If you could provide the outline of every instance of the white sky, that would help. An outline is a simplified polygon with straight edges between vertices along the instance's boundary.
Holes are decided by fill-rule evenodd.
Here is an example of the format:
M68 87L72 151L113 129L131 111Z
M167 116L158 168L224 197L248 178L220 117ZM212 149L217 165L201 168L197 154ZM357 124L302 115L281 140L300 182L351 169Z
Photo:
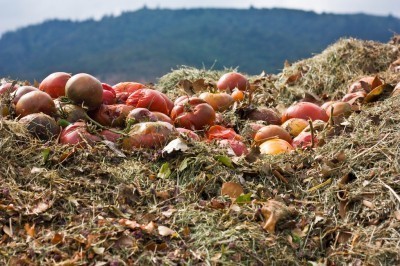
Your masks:
M80 20L91 18L99 19L103 16L112 14L117 15L124 11L131 11L136 10L146 5L150 8L182 8L205 7L240 8L249 8L251 5L257 8L267 8L278 7L308 10L317 12L344 13L365 13L385 16L390 14L400 18L400 0L293 0L252 0L248 1L228 0L172 0L168 1L154 0L141 1L127 0L0 0L0 35L6 31L13 30L25 26L42 22L45 20L54 18Z

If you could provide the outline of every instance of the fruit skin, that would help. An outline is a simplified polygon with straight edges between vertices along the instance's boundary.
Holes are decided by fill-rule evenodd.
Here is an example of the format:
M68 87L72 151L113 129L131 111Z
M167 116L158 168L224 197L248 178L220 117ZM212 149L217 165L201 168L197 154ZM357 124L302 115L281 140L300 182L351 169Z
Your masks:
M332 104L326 109L327 116L328 115L330 118L331 114L335 117L346 117L350 116L351 112L352 112L352 108L350 104L346 102L336 102ZM333 113L332 113L332 109L333 109Z
M169 115L174 105L172 101L168 97L162 93L158 91L150 89L139 89L131 94L126 101L126 104L132 106L136 108L145 108L151 111L155 111L163 113Z
M18 88L11 94L12 99L12 103L15 105L16 105L20 98L24 95L30 92L34 91L38 91L40 90L32 86L22 86Z
M246 91L250 88L250 84L246 77L239 73L235 72L229 72L220 77L220 78L217 83L217 88L221 91L228 91L230 92L236 88L242 91Z
M282 117L282 123L283 123L291 118L299 118L307 120L311 119L312 121L317 120L321 120L326 122L330 119L329 118L324 109L323 109L317 105L309 102L301 102L296 104L289 107L284 113Z
M60 132L60 128L56 123L55 119L43 113L33 113L35 114L30 114L20 119L19 122L25 125L29 132L34 136L41 140L46 141L50 140L58 136Z
M166 144L168 140L179 135L174 126L166 122L158 121L156 122L144 122L133 125L129 133L129 137L125 137L122 141L122 148L126 150L133 150L137 148L146 148L150 149L155 148L159 148Z
M160 121L167 122L173 125L174 124L171 118L165 114L160 112L152 111L152 114L157 117L157 121Z
M98 109L89 113L90 117L96 121L97 122L104 126L113 127L124 127L125 125L126 118L128 115L134 108L133 106L129 106L125 104L106 105L102 104Z
M116 98L116 94L114 90L109 84L105 83L101 83L103 88L103 91L102 104L110 105L112 104L116 104L117 100Z
M199 98L204 100L209 104L212 106L215 111L221 111L221 112L226 110L232 106L234 102L234 100L232 96L226 93L221 92L221 93L202 92L199 96Z
M195 97L190 97L192 98L185 99L181 101L172 109L171 114L171 118L174 122L177 127L181 127L192 130L201 130L208 126L214 125L216 116L213 108L207 103L203 100L199 98Z
M191 130L184 128L176 128L176 129L179 133L179 134L187 137L195 141L199 141L201 140L199 136L194 132Z
M284 140L280 139L271 139L262 143L259 148L260 148L260 153L263 154L271 155L275 155L283 153L288 153L294 149L291 144Z
M75 122L62 130L59 140L60 143L63 144L77 145L77 146L82 148L87 146L87 144L91 145L95 144L95 142L101 141L101 138L88 132L86 123L84 122Z
M116 94L116 97L117 103L126 103L126 101L131 94L136 91L140 89L146 88L147 87L143 84L136 82L120 82L112 87Z
M236 89L234 89L231 95L234 100L234 101L238 102L243 101L245 96L243 91Z
M263 127L258 130L254 137L254 139L257 144L261 144L269 139L276 138L282 139L288 142L289 143L291 143L292 139L289 133L283 128L279 126L275 125L269 125Z
M11 92L10 93L14 92L18 87L19 89L19 85L17 84L16 84L11 88L12 83L10 82L8 82L0 86L0 95L4 94L7 91Z
M283 128L293 137L295 137L301 133L309 124L308 121L305 120L300 118L291 118L283 123L281 126Z
M229 139L242 140L242 137L235 132L232 128L226 128L222 126L218 125L212 125L207 132L207 136L208 140L219 139Z
M259 121L263 121L269 123L267 124L279 125L282 123L281 120L281 116L276 112L272 109L267 107L260 107L258 108L250 111L246 116L247 120Z
M219 140L218 143L221 147L226 147L232 149L232 152L233 150L235 156L240 156L248 154L248 150L246 146L242 141L233 139L221 139L223 140Z
M302 131L298 136L293 139L292 144L294 148L302 148L311 147L312 145L312 136L311 132ZM314 144L315 146L318 144L318 140L316 136L314 136Z
M87 120L86 113L86 111L81 107L73 104L60 102L59 99L55 99L54 101L57 111L57 116L62 119L64 119L71 123L73 123L79 120Z
M64 72L54 72L48 76L41 82L38 89L47 93L53 98L57 98L63 96L65 96L65 88L67 81L71 78L71 74Z
M103 98L103 89L102 85L99 80L92 76L88 74L84 73L80 73L73 76L67 81L65 89L65 95L73 102L78 105L82 105L86 107L90 110L93 110L97 108L102 104Z
M142 122L154 122L158 121L158 118L152 112L145 108L136 108L132 110L131 110L127 116L126 119L126 124L130 123L131 125L136 124Z
M35 113L39 113L41 112L46 114L52 116L56 114L56 108L52 98L46 93L38 90L36 91L32 91L22 96L17 103L15 109L17 115L21 117L27 116L27 115Z

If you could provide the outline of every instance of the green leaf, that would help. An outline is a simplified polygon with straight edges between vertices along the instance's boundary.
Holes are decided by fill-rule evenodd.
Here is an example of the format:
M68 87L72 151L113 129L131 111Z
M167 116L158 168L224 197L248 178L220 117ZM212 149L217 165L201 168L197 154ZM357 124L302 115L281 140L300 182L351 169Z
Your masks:
M157 177L162 178L162 179L167 178L171 175L171 171L169 165L169 163L167 162L163 164L160 169L157 175Z
M235 202L239 204L250 203L251 201L251 197L252 193L246 193L248 194L243 194L236 198Z
M50 153L50 149L49 148L45 148L47 149L42 150L41 154L43 159L43 163L46 163L49 157Z
M193 158L189 157L187 158L186 158L181 162L179 167L178 170L180 172L184 171L189 165L189 164L192 159Z
M215 157L216 160L220 162L224 165L230 168L234 168L231 160L228 156L223 155L219 155Z

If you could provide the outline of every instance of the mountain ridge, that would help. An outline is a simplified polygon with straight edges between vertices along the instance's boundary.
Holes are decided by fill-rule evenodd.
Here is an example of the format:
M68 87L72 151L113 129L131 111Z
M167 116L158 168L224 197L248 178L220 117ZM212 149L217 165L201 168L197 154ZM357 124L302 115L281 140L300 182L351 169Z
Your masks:
M355 14L349 15L326 13L318 14L312 11L304 11L278 8L266 9L232 9L208 8L186 9L153 9L143 8L136 11L123 12L118 16L105 16L99 20L90 19L82 21L60 20L50 20L3 34L0 40L0 61L7 63L0 65L0 75L17 79L41 80L50 73L57 71L64 71L73 73L88 72L110 83L125 80L155 81L159 77L180 65L221 69L225 67L239 67L240 71L251 74L257 74L263 71L275 73L281 69L285 60L296 61L322 51L325 47L343 37L350 37L387 42L393 34L400 31L400 19L392 16L385 17L365 14Z

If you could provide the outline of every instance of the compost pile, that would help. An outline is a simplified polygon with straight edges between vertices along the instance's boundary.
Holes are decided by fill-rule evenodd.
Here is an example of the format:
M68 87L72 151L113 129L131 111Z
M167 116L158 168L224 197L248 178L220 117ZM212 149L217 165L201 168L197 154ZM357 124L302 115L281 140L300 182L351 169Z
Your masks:
M293 265L301 264L332 265L351 263L355 265L400 265L400 46L399 37L395 36L388 44L352 39L342 39L314 57L291 64L287 62L279 75L246 76L233 69L216 71L183 66L160 78L157 84L122 82L111 87L87 74L54 73L40 83L32 85L22 81L2 80L0 101L0 183L0 264L21 265L174 265L178 264Z

